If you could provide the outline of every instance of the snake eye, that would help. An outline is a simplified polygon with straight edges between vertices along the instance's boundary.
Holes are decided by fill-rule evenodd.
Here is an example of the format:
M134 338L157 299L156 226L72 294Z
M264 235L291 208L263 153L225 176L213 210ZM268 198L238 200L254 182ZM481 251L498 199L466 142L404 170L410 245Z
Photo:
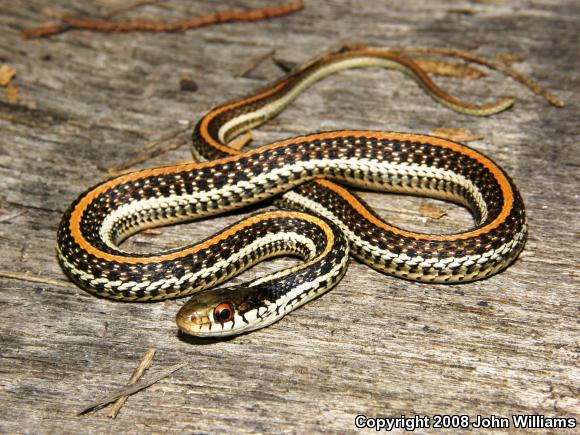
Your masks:
M216 321L218 321L223 324L223 323L231 321L234 317L234 312L235 312L234 308L232 304L227 302L225 303L221 303L215 307L213 314Z

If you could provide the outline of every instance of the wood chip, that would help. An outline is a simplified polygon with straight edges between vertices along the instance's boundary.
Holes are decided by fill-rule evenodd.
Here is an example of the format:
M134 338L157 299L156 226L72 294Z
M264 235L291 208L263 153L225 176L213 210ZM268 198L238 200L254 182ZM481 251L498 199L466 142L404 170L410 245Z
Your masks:
M16 71L12 68L6 65L2 65L1 67L0 65L0 87L4 87L8 86L16 74Z
M146 236L155 236L160 235L162 234L161 230L154 228L150 228L152 229L147 229L140 232L139 234Z
M448 214L447 213L447 212L439 208L432 205L426 204L424 203L419 206L419 212L422 216L433 219L439 219Z
M18 86L14 83L10 83L6 88L5 90L6 98L9 103L16 103L18 99Z
M415 62L425 71L434 75L468 79L475 80L487 76L487 73L477 68L464 65L437 60L427 59L416 59Z
M182 75L180 79L179 85L180 87L180 91L193 92L197 91L200 88L190 75Z
M463 128L435 128L429 133L435 136L454 141L464 143L483 139L483 136L472 133L469 129Z
M149 348L146 352L140 363L133 372L128 382L128 386L135 384L143 375L144 372L151 366L156 350L155 348ZM113 405L108 415L108 416L112 418L116 418L120 410L127 400L129 396L125 395L117 399Z
M99 409L124 396L129 396L154 384L170 375L176 371L186 366L186 363L180 363L160 371L153 375L149 378L135 383L131 385L115 391L92 402L80 410L77 414L79 416L87 413L91 411Z

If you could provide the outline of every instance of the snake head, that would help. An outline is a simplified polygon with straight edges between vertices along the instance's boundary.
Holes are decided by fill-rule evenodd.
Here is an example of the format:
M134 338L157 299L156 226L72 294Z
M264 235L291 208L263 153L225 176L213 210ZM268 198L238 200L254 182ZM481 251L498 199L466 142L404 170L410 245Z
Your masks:
M179 311L176 318L177 325L182 332L198 337L223 337L245 333L269 325L282 317L284 313L277 314L275 305L265 296L265 292L258 287L237 286L225 288L204 290L194 295Z

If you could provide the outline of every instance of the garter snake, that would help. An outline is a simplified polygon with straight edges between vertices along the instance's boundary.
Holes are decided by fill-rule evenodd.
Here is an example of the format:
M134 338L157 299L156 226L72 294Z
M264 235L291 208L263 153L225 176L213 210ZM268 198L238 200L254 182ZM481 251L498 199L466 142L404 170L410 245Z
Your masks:
M160 300L194 294L177 315L178 327L189 334L207 336L232 335L264 327L336 285L346 270L349 250L357 259L382 272L412 280L428 282L463 282L484 278L504 268L516 258L525 243L527 226L523 202L518 190L504 171L489 158L466 146L445 139L415 134L352 130L317 133L276 142L244 153L226 146L232 138L274 117L315 81L343 69L371 66L399 69L414 79L436 100L457 111L471 115L486 116L507 109L513 102L512 98L481 106L467 104L450 96L437 87L413 61L386 51L366 49L327 55L250 97L215 108L202 118L194 129L194 154L203 162L141 170L106 181L84 192L64 213L57 236L58 255L66 273L83 288L106 298L130 301ZM422 234L400 229L382 221L362 200L335 182L361 188L442 198L467 206L477 220L474 229L450 235ZM161 252L143 254L123 251L118 243L143 229L211 216L276 197L286 209L254 215L198 243ZM292 254L305 260L302 264L236 287L212 288L268 257Z

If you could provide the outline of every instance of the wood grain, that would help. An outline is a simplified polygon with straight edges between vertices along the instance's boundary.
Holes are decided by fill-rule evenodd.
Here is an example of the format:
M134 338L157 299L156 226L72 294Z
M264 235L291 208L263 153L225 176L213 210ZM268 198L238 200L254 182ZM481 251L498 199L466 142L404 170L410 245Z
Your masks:
M0 93L0 275L0 433L95 433L120 432L207 433L354 432L355 415L381 416L454 414L510 416L517 413L580 418L579 327L579 138L578 7L573 0L516 3L505 1L306 2L302 12L276 20L208 27L185 34L132 34L114 35L71 32L45 40L23 41L19 31L65 14L98 17L132 5L129 0L4 2L0 12L0 63L16 69L17 100L11 103ZM499 55L523 56L514 67L530 75L568 104L564 109L553 108L512 80L493 73L476 81L437 77L437 82L457 96L480 102L511 94L518 99L514 109L492 118L479 119L455 114L433 103L412 81L395 72L372 69L345 72L320 82L274 121L253 132L255 145L309 132L353 128L427 133L436 128L465 128L484 139L469 143L505 167L523 192L530 220L530 239L520 259L505 272L481 282L452 286L417 284L381 275L353 261L344 280L336 289L269 328L224 342L200 342L179 337L173 319L183 300L152 304L115 303L95 298L67 283L55 257L55 232L64 209L87 187L105 178L107 171L144 153L143 146L182 128L217 104L250 93L281 73L271 61L262 62L249 77L235 77L251 61L274 49L278 58L302 62L343 38L376 46L428 46L456 48L492 58ZM438 201L392 195L363 194L386 220L408 229L451 232L471 225L471 217L463 209ZM146 348L157 348L152 373L183 361L188 366L130 398L118 419L108 419L106 409L80 418L75 413L95 398L122 387ZM136 236L127 242L143 251L195 241L240 218L246 212ZM172 21L213 12L216 2L205 0L194 2L163 2L128 12L118 19L136 17ZM191 158L186 145L141 164L148 167ZM287 265L290 260L277 260L242 275L235 282ZM224 1L224 6L239 9L271 5L273 0ZM426 203L448 213L436 221L420 214L420 207ZM187 73L200 87L196 92L180 92L179 79ZM19 274L39 278L34 280L19 279Z

